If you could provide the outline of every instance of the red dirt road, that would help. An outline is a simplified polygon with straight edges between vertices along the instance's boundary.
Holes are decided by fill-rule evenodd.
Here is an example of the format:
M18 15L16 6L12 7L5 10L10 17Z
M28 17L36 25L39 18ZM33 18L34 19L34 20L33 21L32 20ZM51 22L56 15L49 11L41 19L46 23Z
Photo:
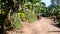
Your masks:
M9 34L60 34L60 29L52 25L50 25L54 22L50 19L42 17L42 19L37 21L33 23L23 22L23 26L25 26L21 29L22 30L16 33L17 32L11 33Z

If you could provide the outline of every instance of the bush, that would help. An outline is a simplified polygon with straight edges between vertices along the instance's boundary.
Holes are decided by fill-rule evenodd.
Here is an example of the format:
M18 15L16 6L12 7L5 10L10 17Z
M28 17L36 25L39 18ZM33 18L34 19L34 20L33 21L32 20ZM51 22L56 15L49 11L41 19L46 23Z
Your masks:
M60 19L57 19L56 23L57 21L57 24L60 24Z
M60 15L57 15L57 24L60 24Z
M57 15L57 19L60 19L60 15Z
M23 22L25 19L25 14L23 13L17 13L20 14L20 18Z
M36 11L28 11L24 14L26 14L26 19L30 21L28 22L34 22L37 18L35 12Z
M54 16L49 16L50 19L54 18L52 17Z
M21 22L20 14L16 13L15 13L11 16L12 26L15 30L16 27L16 29L20 29L22 26L22 20Z

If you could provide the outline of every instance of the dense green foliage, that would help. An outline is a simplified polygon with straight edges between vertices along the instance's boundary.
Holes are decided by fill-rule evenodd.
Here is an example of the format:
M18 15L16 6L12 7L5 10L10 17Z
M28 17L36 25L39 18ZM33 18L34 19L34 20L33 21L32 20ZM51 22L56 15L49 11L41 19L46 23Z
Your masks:
M48 6L48 8L47 13L50 17L55 15L56 17L57 15L57 21L56 21L59 25L60 23L60 5L52 5Z
M26 14L26 18L27 20L28 18L29 22L34 22L36 19L36 15L34 11L25 12L28 14Z
M20 16L20 14L18 13L14 13L11 17L12 27L18 29L22 27L22 23L20 22L22 22Z

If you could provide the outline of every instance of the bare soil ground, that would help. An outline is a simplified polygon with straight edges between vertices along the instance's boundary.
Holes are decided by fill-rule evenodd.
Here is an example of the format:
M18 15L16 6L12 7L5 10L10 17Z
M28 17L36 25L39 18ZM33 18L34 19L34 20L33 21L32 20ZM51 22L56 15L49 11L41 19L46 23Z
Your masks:
M9 34L60 34L60 29L55 26L51 25L53 24L53 21L51 19L42 17L42 19L38 20L33 23L23 22L23 26L25 26L20 30L19 30L16 32L17 31L13 32L9 32Z

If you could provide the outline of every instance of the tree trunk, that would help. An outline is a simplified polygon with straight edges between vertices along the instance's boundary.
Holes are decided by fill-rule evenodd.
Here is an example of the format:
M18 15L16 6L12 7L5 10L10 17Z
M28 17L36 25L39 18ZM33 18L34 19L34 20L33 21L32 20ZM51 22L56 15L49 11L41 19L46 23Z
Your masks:
M1 34L5 34L4 24L5 20L6 19L9 12L9 7L7 3L5 5L6 14L3 16L2 14L0 19L2 20L1 23L1 27L0 32Z

